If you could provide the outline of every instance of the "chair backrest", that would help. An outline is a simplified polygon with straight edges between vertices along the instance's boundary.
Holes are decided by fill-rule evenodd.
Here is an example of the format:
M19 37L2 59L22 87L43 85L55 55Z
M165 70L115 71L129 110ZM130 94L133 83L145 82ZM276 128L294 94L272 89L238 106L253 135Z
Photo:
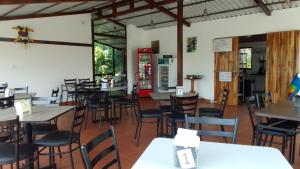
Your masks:
M77 82L76 84L76 79L64 79L65 85L67 92L71 91L75 91L76 86Z
M51 96L51 97L55 97L57 98L49 103L51 104L60 104L61 100L61 98L59 96L59 87L55 88L57 89L52 89Z
M116 168L121 169L121 165L119 155L115 134L113 126L110 126L110 129L109 129L105 132L97 136L86 144L86 145L81 146L81 151L84 163L85 163L85 168L88 169L93 169L97 163L111 153L114 153L114 158L110 161L107 159L104 163L102 168L107 169L105 168L109 168L116 163ZM91 158L89 153L96 149L96 147L100 147L101 146L102 151L99 152L97 149L97 154L92 158ZM107 144L106 140L111 140L111 144ZM92 153L95 154L95 151Z
M238 126L238 117L236 117L232 119L228 119L211 117L190 117L187 115L185 116L186 128L190 128L190 125L193 124L209 125L228 126L232 126L232 131L226 131L204 130L202 129L197 131L198 136L212 136L227 137L232 139L232 143L236 143L236 139Z
M136 84L134 84L132 88L131 95L131 100L134 104L135 103L138 101L138 89Z
M14 94L13 96L5 97L0 98L0 108L4 109L7 108L15 106L14 105Z
M90 82L90 78L78 78L78 81L79 83Z
M229 89L225 89L227 88L223 89L222 98L220 108L222 114L223 116L226 107L229 93Z
M4 93L7 87L8 87L8 83L3 83L1 84L0 85L0 93Z
M251 97L247 97L246 100L247 107L248 111L248 115L249 115L253 131L254 129L255 131L255 121L254 123L255 116L254 112L256 111L257 107L257 101L255 96L249 96Z
M20 87L14 88L14 92L17 93L28 93L28 86L24 87Z
M172 108L172 113L187 113L194 116L196 113L198 98L198 94L197 94L193 96L176 96L170 95L171 106Z
M96 85L97 87L96 81L83 81L82 83L82 87L87 89L96 88Z
M59 96L55 97L31 97L31 101L33 106L42 105L57 105L59 104L58 99L59 101Z
M19 118L17 115L16 118L11 120L4 121L0 121L0 138L7 138L6 142L10 142L10 143L14 144L15 148L15 152L14 154L16 161L16 168L18 169L19 167L19 150L20 132L20 127Z
M82 128L82 124L83 124L85 118L86 108L84 105L79 105L81 106L76 106L74 109L73 121L72 122L71 130L70 143L72 143L72 141L76 136L77 135L79 134L79 138L77 139L80 139L80 133Z
M266 107L266 105L272 104L273 103L272 99L272 95L271 92L262 93L260 92L255 94L257 107L258 108L260 109Z

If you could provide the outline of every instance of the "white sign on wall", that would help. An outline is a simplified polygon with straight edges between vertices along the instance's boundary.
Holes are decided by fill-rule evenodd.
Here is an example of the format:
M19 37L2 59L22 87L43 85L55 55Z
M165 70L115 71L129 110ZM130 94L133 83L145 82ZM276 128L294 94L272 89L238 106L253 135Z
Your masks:
M221 38L219 39L214 39L213 42L214 52L228 52L232 51L232 38Z
M227 82L231 82L232 78L232 72L224 71L220 71L219 74L219 81Z

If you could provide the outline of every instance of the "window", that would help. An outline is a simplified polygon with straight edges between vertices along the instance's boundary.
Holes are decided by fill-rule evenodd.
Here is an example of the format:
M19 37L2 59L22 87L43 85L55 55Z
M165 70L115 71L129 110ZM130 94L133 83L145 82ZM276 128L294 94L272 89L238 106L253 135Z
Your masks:
M95 78L96 80L102 77L108 76L109 75L113 75L119 73L123 74L124 72L125 74L125 57L124 50L115 48L109 46L103 45L99 43L95 43L94 46L94 59L95 65L94 63L95 74Z
M251 69L252 67L252 48L241 48L239 52L240 60L240 68L243 69Z

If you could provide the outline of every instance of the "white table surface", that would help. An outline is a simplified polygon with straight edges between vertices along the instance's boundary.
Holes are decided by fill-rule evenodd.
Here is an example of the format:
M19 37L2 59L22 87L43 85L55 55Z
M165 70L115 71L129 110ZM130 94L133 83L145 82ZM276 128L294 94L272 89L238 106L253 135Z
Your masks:
M219 143L201 141L198 153L198 165L197 169L292 169L291 165L288 162L278 149L267 147L263 147L246 145ZM132 168L133 169L175 169L173 162L173 139L165 138L155 138L146 149L136 162Z
M15 100L25 99L29 99L32 95L32 97L36 96L37 93L35 92L32 92L28 93L17 93L13 94L15 95ZM4 97L4 94L2 94L1 93L0 98Z
M25 122L45 122L53 119L74 108L74 106L32 106L32 114L21 117L20 115L19 119L20 121ZM1 110L0 108L0 121L4 121L14 119L16 116L16 112L14 107L9 108Z

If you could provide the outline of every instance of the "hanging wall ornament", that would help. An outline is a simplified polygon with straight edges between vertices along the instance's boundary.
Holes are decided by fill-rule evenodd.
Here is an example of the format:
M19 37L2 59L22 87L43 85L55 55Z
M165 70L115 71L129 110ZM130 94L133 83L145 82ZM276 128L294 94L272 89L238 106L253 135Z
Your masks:
M12 28L16 30L17 30L18 34L18 35L15 41L13 42L18 43L16 42L24 44L25 46L26 47L28 43L33 42L33 41L34 40L30 39L29 34L29 32L34 32L34 30L30 28L26 27L18 26Z

